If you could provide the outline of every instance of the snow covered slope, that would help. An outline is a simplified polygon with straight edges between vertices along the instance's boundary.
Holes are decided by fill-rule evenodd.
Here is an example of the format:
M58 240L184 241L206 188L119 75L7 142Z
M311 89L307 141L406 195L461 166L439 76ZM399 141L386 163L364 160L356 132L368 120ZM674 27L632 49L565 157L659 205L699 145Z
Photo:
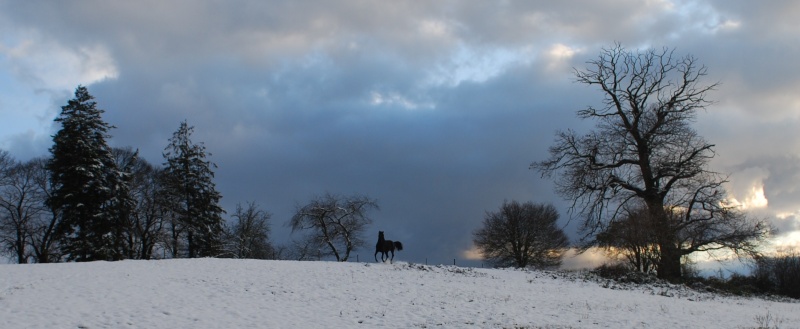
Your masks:
M583 279L584 275L531 271L464 268L449 266L428 266L404 263L384 264L205 259L22 265L0 265L0 328L745 328L768 324L788 328L800 327L800 304L745 298L725 297L683 289L640 287L627 290L605 288L595 281Z

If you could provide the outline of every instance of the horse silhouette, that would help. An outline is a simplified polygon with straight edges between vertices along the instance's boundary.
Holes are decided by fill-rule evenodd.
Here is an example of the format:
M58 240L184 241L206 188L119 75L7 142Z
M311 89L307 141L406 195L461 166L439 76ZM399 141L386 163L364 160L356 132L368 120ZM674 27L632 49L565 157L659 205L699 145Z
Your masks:
M385 262L387 258L392 262L394 255L395 249L399 251L403 249L402 243L398 241L385 240L383 231L379 231L378 240L376 245L375 258L376 263L377 261L377 254L380 252L382 256L381 262ZM389 253L391 253L391 258L389 257Z

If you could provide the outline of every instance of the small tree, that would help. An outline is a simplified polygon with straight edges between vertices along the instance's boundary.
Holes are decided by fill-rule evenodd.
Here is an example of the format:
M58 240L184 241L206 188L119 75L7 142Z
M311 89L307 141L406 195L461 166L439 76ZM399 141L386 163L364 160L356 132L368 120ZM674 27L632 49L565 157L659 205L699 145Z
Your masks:
M626 209L625 214L620 220L612 221L607 229L597 235L596 240L599 247L604 248L609 255L617 257L620 256L626 260L630 269L644 273L650 273L655 271L659 257L658 248L654 241L658 239L653 235L657 232L653 229L652 220L645 209L641 207L635 207L632 209Z
M125 242L124 249L128 258L137 259L151 259L157 244L164 241L165 219L170 210L168 202L162 197L164 193L164 184L162 180L161 169L156 168L151 164L138 156L138 152L130 148L114 148L113 153L118 166L125 169L128 174L129 196L132 204L130 213L125 217L123 237Z
M528 202L521 204L516 201L505 201L498 212L487 212L484 220L483 227L473 233L473 241L485 259L496 266L502 267L513 266L518 268L533 267L551 267L560 265L562 256L569 244L568 239L564 233L556 224L559 216L554 206Z
M47 209L44 205L45 197L36 180L37 169L35 160L24 163L18 163L12 166L8 172L5 186L0 185L0 239L7 250L14 253L18 263L27 263L31 253L29 246L35 230L36 219L45 214Z
M174 243L176 246L184 231L187 244L189 258L200 257L212 257L219 256L222 251L223 219L221 215L225 211L218 205L222 195L217 191L213 182L215 164L206 160L206 152L203 143L195 144L190 140L194 128L184 121L170 139L169 144L165 149L163 156L167 160L165 174L167 194L166 199L171 201L176 214L173 230Z
M304 246L302 250L306 251L316 249L324 256L333 255L337 261L346 262L353 250L364 245L365 241L362 237L366 227L373 222L367 215L367 211L378 208L376 201L363 196L342 197L330 194L316 198L306 205L298 208L297 212L291 219L289 224L294 232L299 230L310 231L309 236L298 244Z
M228 229L228 248L233 257L238 258L263 259L270 259L274 258L274 251L269 239L270 228L269 225L270 214L264 211L259 209L255 202L248 202L245 208L241 204L237 204L236 210L232 216L234 220Z
M50 178L50 173L47 169L47 165L51 160L42 157L33 159L29 161L32 167L32 173L38 190L45 202L43 204L45 210L31 220L31 237L29 241L35 261L39 263L48 263L62 261L62 256L57 229L62 218L59 208L47 205L46 201L51 198L55 190L53 183Z

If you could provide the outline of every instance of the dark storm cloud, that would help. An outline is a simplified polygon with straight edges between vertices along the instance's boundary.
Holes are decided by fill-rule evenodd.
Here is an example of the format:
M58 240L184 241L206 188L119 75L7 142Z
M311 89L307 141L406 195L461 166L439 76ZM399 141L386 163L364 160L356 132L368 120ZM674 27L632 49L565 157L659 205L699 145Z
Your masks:
M138 147L147 160L160 165L162 148L183 119L195 127L194 141L204 143L218 166L217 183L229 211L239 202L255 201L273 214L275 240L287 241L285 222L298 205L321 193L362 194L378 199L381 210L372 214L376 222L371 229L387 231L387 238L404 241L408 249L401 258L412 261L449 262L471 246L471 232L479 226L486 210L495 210L506 199L557 203L566 225L566 204L552 193L552 184L527 168L530 162L543 159L557 129L585 129L592 124L575 120L575 111L600 100L599 91L573 83L570 70L597 56L599 49L618 40L630 48L671 46L680 54L693 53L710 68L709 82L725 82L713 95L718 104L698 118L698 130L717 146L720 154L714 165L733 173L735 196L743 201L753 184L762 184L772 212L798 213L787 177L797 172L777 155L798 156L800 144L764 145L784 134L797 138L798 99L789 92L798 88L797 43L796 20L788 14L793 3L708 2L630 1L389 2L337 1L309 2L286 1L2 2L2 22L17 39L31 38L33 46L24 48L21 40L6 47L43 57L52 53L79 64L80 80L37 68L45 60L25 61L23 56L9 57L11 65L27 73L23 83L50 96L52 117L68 99L73 84L48 82L54 77L85 84L106 113L104 118L114 126L112 145ZM18 135L11 142L12 150L39 144L43 153L50 144L39 133L38 142Z

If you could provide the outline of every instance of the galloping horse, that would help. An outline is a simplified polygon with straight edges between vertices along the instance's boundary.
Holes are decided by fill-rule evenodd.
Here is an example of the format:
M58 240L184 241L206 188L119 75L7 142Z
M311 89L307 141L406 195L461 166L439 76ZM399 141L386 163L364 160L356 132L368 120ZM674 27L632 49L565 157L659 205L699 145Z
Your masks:
M376 246L375 259L377 263L377 254L379 251L382 255L382 259L381 262L385 262L387 258L392 262L394 254L395 248L400 252L403 248L402 242L397 241L385 240L383 231L379 231L378 240ZM391 252L391 258L389 258L388 253Z

